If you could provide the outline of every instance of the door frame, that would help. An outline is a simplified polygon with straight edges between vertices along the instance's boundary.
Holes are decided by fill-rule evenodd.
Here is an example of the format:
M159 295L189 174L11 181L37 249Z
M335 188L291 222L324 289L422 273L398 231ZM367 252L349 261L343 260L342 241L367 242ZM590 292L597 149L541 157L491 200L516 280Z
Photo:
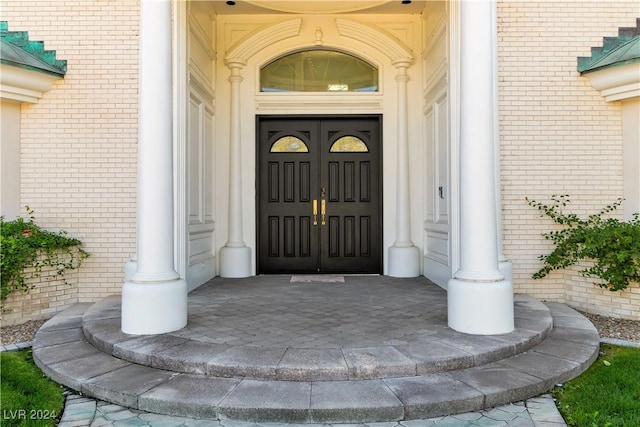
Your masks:
M260 267L260 250L259 252L261 234L260 223L260 204L259 200L261 196L260 192L259 183L261 169L260 138L259 126L262 119L293 119L323 120L348 118L359 119L375 119L378 124L379 139L378 158L378 167L379 185L377 190L379 203L378 206L379 224L377 232L378 243L380 248L379 255L379 272L376 274L384 274L384 220L383 213L384 209L383 174L384 161L383 150L384 141L383 134L383 114L368 114L363 114L255 114L255 157L256 161L255 174L255 219L255 261L256 271L259 275Z

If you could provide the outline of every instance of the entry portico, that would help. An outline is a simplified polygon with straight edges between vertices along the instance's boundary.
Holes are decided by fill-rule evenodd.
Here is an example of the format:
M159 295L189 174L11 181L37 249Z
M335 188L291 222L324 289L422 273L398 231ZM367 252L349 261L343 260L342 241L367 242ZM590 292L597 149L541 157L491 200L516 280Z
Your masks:
M138 199L137 271L123 287L122 330L127 333L154 334L182 328L186 323L186 293L216 273L223 277L246 277L256 274L257 238L256 115L338 115L373 114L382 115L382 274L397 277L434 276L440 285L449 288L449 325L459 331L480 334L504 333L513 330L513 290L498 268L498 227L495 162L495 74L496 36L495 1L447 3L443 21L434 25L433 45L419 54L420 46L405 35L418 26L413 15L403 16L406 26L367 21L358 15L322 14L274 15L265 20L229 16L225 28L215 31L223 39L210 47L211 82L197 65L196 47L190 41L206 39L206 32L190 25L189 2L141 1L140 54L140 127ZM259 91L260 68L285 54L321 47L350 54L376 66L380 73L378 92L268 93ZM199 242L211 242L214 256L199 261L208 278L189 272L191 233L211 234L213 229L227 241L216 250L216 237L203 237ZM439 258L425 249L434 237L423 238L422 220L435 212L433 230L445 227L443 273L432 273L433 261ZM205 183L228 212L215 221L208 217L206 205L200 213L190 212L192 200L207 200ZM190 146L186 136L205 133L216 123L208 141L215 146ZM421 159L434 156L442 177L421 170ZM444 41L446 63L429 63ZM168 29L173 26L176 36L172 43ZM149 146L144 146L147 135L154 135ZM217 57L223 58L224 68L217 65ZM198 113L203 121L190 120ZM414 106L423 103L422 113ZM190 157L192 149L201 155Z

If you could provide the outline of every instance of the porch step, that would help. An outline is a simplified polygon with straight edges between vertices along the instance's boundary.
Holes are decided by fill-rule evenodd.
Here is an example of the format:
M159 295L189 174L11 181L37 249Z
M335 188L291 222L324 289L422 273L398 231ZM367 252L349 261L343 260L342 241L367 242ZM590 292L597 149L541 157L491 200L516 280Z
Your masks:
M286 380L278 376L277 365L274 378L266 377L266 369L244 373L249 365L239 362L225 377L215 374L222 364L195 363L193 354L197 360L213 360L205 348L186 342L177 343L168 337L124 337L114 330L110 332L92 326L117 323L118 317L99 317L112 315L118 312L113 298L92 307L86 304L77 305L49 320L39 331L33 344L34 358L38 366L53 379L86 395L144 411L195 418L239 419L249 421L311 423L353 423L418 419L478 410L521 400L544 393L558 383L566 381L580 374L596 359L599 346L599 337L593 325L577 312L561 304L545 304L553 320L553 328L540 340L522 351L524 344L504 344L515 352L511 355L495 357L487 352L478 353L473 366L439 368L436 372L419 372L417 358L415 374L393 376L391 369L381 369L365 378L357 375L351 379L309 380L302 375L294 380ZM102 350L111 350L115 354L118 348L140 349L155 339L158 347L167 339L173 345L173 361L181 354L189 356L188 370L199 366L202 372L182 372L166 361L163 369L153 366L153 352L146 353L151 359L151 366L118 357ZM517 324L525 316L532 317L541 314L534 303L529 309L521 301L516 307ZM101 343L99 348L91 344L85 337L86 330L94 331L86 334L94 341ZM141 358L144 352L132 350L130 359ZM359 371L345 361L348 374ZM311 377L319 373L311 369Z
M552 329L552 318L549 310L545 305L530 297L518 296L516 300L516 330L512 333L499 336L481 336L458 333L443 325L431 324L429 332L412 334L406 333L399 339L365 347L351 345L317 348L307 344L296 346L292 336L283 346L272 343L268 346L234 345L206 342L173 334L158 336L132 336L120 331L121 297L109 297L89 307L83 316L82 328L86 339L99 349L120 359L158 369L216 377L287 381L337 381L377 379L416 376L465 369L500 360L523 352L542 342Z

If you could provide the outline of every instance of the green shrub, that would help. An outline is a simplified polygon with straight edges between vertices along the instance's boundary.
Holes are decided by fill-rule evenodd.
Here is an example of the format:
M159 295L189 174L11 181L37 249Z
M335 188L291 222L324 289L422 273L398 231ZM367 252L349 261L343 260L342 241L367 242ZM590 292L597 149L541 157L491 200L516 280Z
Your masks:
M570 202L569 195L553 195L551 199L553 203L549 205L527 199L528 204L564 228L543 234L544 238L555 243L555 248L550 254L538 256L544 263L543 267L532 276L535 280L544 277L552 271L569 267L580 261L590 261L589 266L579 272L585 277L598 277L604 280L596 285L614 291L626 289L631 282L640 282L640 219L638 213L634 214L632 219L627 222L612 218L603 217L617 209L623 200L619 199L614 203L605 207L598 213L582 219L575 214L563 214L562 209Z
M4 221L4 217L0 217L1 229L0 243L1 251L1 283L0 300L5 300L9 294L15 291L26 292L34 286L29 284L28 279L39 277L43 267L54 267L57 271L57 275L63 278L66 270L79 268L89 254L80 248L81 242L77 239L67 237L65 232L56 233L44 230L36 225L32 210L27 206L28 219L18 218L12 221Z

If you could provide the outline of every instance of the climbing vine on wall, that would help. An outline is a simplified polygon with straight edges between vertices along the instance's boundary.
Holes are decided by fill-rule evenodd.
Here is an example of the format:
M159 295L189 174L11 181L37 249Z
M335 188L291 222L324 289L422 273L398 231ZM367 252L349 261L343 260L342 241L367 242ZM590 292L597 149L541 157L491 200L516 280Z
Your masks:
M546 204L526 198L528 204L563 228L542 234L544 238L553 242L556 248L548 255L540 255L539 259L544 263L543 267L532 276L535 279L543 278L552 271L569 267L580 261L588 261L589 266L581 270L580 274L586 277L597 277L603 279L596 285L614 291L624 290L633 282L640 282L640 218L637 212L630 221L621 221L615 218L606 218L606 215L616 210L623 203L622 198L602 209L599 213L591 215L584 219L575 214L567 214L562 211L570 202L570 195L553 195L551 199L552 203Z
M51 267L57 270L57 276L64 278L65 271L79 268L89 254L80 247L81 243L78 239L68 237L64 231L58 233L45 230L36 225L33 212L27 205L26 210L29 218L25 219L20 217L11 221L5 221L4 217L0 217L1 225L0 245L1 249L1 283L0 300L5 300L12 292L19 291L25 292L34 287L28 280L40 276L44 267Z

